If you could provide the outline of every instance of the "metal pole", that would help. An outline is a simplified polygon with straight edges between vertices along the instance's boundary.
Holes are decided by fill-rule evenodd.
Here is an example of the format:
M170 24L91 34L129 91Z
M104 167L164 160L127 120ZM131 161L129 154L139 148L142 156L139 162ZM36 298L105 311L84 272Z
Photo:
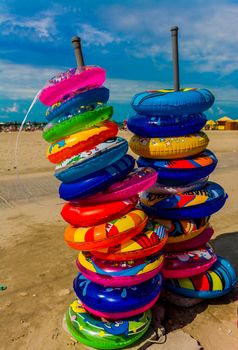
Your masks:
M178 28L179 27L175 26L171 28L172 49L173 59L173 69L174 85L174 89L175 91L179 91L180 90L179 77L179 63L178 44Z
M78 68L80 68L84 66L84 60L82 52L81 43L81 39L79 37L75 36L74 36L71 41L72 41L72 45L74 49L75 55L76 60Z

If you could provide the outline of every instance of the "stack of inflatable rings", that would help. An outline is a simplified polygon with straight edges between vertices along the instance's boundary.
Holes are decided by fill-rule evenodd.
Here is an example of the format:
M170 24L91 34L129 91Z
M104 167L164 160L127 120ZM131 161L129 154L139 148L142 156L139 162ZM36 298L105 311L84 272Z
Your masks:
M209 217L222 208L227 198L226 194L221 186L208 180L209 174L215 169L217 162L215 155L206 148L209 140L205 133L201 131L206 122L206 118L203 112L211 107L214 101L214 97L211 92L205 89L185 89L178 91L168 90L148 91L136 94L132 100L132 106L135 112L128 120L128 129L134 133L130 141L130 146L133 152L139 155L138 166L150 166L155 169L158 175L157 182L140 195L140 207L149 215L165 226L169 237L165 246L165 261L162 271L165 281L165 289L182 297L197 298L209 298L218 297L227 293L232 289L236 281L236 275L234 270L227 260L217 256L208 242L212 236L213 230L209 222Z
M105 82L105 70L99 67L88 66L81 70L71 69L51 79L40 95L41 102L48 106L46 116L48 123L43 132L43 138L52 144L47 149L47 158L56 165L55 176L61 183L59 189L59 196L68 202L63 206L61 215L68 224L64 237L66 244L79 252L76 262L79 273L73 284L77 298L70 306L66 315L67 328L74 338L88 346L100 349L114 349L127 347L134 343L145 334L151 323L151 308L159 297L163 280L160 272L164 262L164 256L161 251L168 239L165 229L158 220L148 219L146 213L137 206L139 193L154 185L158 176L155 170L147 166L134 169L135 162L133 156L127 155L128 145L126 140L117 136L118 128L115 122L110 121L113 111L111 106L105 105L109 97L109 90L101 85Z

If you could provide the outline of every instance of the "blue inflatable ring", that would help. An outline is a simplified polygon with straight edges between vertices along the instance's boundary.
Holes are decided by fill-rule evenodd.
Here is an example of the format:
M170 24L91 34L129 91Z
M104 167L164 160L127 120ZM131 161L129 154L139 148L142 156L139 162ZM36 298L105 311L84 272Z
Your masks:
M141 157L137 160L138 166L143 167L150 167L156 170L158 174L158 182L166 184L175 186L176 185L184 184L197 181L208 176L215 168L218 162L216 157L210 150L206 150L198 155L191 156L187 158L184 158L172 160L158 160L148 159Z
M59 188L59 194L62 199L67 200L77 199L92 195L96 193L105 189L114 183L121 180L129 174L133 170L135 163L135 161L133 157L129 155L125 155L119 160L104 169L95 172L90 175L83 178L76 182L68 183L62 183Z
M76 294L86 308L95 310L95 314L100 313L107 315L107 317L116 319L119 313L121 319L124 313L126 318L128 313L133 313L132 316L141 313L137 311L153 302L159 295L161 290L163 279L161 274L157 274L156 276L149 280L140 284L130 287L118 287L114 288L108 287L104 287L91 281L79 273L75 279L73 284L74 290Z
M170 291L185 297L194 298L213 298L220 297L230 292L235 285L237 280L237 277L234 269L228 261L222 257L218 256L216 261L209 270L203 273L193 277L180 279L166 279L165 281L164 288Z
M75 181L77 181L84 177L94 173L114 163L125 155L128 149L128 142L124 139L120 137L115 138L111 138L93 148L88 151L82 152L77 155L67 159L57 165L55 169L55 175L57 179L65 183L69 183Z
M70 98L67 99L56 103L47 109L46 114L46 119L49 121L59 116L66 114L66 115L71 114L71 115L79 111L81 106L95 105L99 103L103 104L107 102L109 98L109 91L108 89L104 87L99 87L101 88L92 89L82 93L79 93Z
M139 114L129 117L127 124L128 129L135 134L140 136L147 137L164 137L181 136L200 131L205 125L207 121L205 114L201 113L197 114L187 115L176 117L172 116L147 116Z
M205 89L188 88L186 89L181 89L180 91L168 90L160 90L148 91L136 94L133 98L131 104L133 108L137 113L147 115L161 115L163 116L168 115L175 116L193 114L199 113L204 111L208 109L213 105L215 98L213 94L209 90Z
M176 219L194 219L212 215L223 207L227 198L227 194L225 193L223 188L217 184L212 182L208 182L203 188L197 191L193 191L182 193L178 193L175 195L166 195L156 194L148 192L143 192L140 199L140 204L142 208L147 214L156 216L161 218Z

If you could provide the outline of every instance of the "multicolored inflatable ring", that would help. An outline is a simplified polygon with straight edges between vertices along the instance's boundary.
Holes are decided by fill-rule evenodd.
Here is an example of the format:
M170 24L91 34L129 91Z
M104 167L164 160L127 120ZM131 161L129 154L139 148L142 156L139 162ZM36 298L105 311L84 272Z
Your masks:
M106 260L118 261L135 260L143 258L159 252L163 248L167 241L168 237L165 230L165 227L161 225L161 220L149 218L143 231L139 234L135 236L131 239L123 243L107 248L95 251L92 253L98 258Z
M151 311L149 310L139 315L123 320L118 320L108 321L108 320L96 317L86 311L79 299L76 299L70 306L66 315L66 320L69 331L76 340L85 345L91 347L104 350L111 350L124 348L128 347L137 341L145 334L149 327L152 319Z
M214 264L217 259L217 257L210 245L207 244L194 250L181 252L165 253L165 262L163 266L163 276L166 278L185 278L195 276L204 272L208 270Z
M206 149L205 151L199 154L186 158L167 160L159 160L147 159L140 157L137 162L139 166L144 166L151 167L157 171L158 175L158 181L172 186L190 183L206 177L214 170L217 164L217 159L215 155L210 151Z
M95 226L89 227L78 227L68 226L65 231L64 238L65 242L71 247L76 250L91 251L109 247L131 239L133 237L141 232L146 224L148 218L146 214L141 210L133 210L124 216L107 223Z
M173 159L192 156L201 152L207 147L209 140L207 136L204 132L200 132L194 134L186 135L181 137L165 138L149 138L141 137L136 135L132 136L129 145L134 153L138 154L139 156L147 158L160 159Z
M81 179L95 174L95 177L97 177L97 172L113 164L121 163L120 160L124 159L125 161L129 159L124 157L128 149L128 145L127 141L122 138L118 137L108 139L88 151L82 152L58 164L55 169L55 177L59 180L65 183L75 182ZM133 162L134 165L134 159Z
M218 256L216 261L209 270L203 273L196 276L190 278L176 279L166 279L165 281L164 288L168 290L179 295L191 298L213 298L220 297L230 292L231 289L236 285L237 277L234 269L231 265L227 260L223 258Z
M113 108L110 106L106 106L104 107L100 107L94 110L83 113L73 115L69 118L65 120L58 123L51 122L47 124L43 131L42 136L47 142L53 142L61 139L91 127L99 123L101 123L111 118L113 114Z
M100 143L108 139L116 136L118 131L118 127L116 123L109 121L107 121L85 130L71 135L55 142L50 145L47 151L47 156L50 161L54 163L59 163L66 159L71 157L81 152L90 150Z
M143 192L140 198L142 208L147 214L152 215L159 216L163 218L176 219L189 219L200 218L205 216L209 216L213 214L222 208L228 196L220 185L212 182L208 182L203 189L196 191L187 192L169 196L150 193L148 192Z

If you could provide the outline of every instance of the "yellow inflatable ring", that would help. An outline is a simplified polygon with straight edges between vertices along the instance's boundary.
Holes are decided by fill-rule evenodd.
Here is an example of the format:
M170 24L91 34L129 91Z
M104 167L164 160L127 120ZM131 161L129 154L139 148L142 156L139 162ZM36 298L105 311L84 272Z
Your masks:
M209 140L207 136L204 132L200 132L192 134L179 137L163 138L147 138L133 135L129 143L129 145L134 153L145 158L160 159L172 159L186 157L191 156L197 154L201 152L207 147Z

